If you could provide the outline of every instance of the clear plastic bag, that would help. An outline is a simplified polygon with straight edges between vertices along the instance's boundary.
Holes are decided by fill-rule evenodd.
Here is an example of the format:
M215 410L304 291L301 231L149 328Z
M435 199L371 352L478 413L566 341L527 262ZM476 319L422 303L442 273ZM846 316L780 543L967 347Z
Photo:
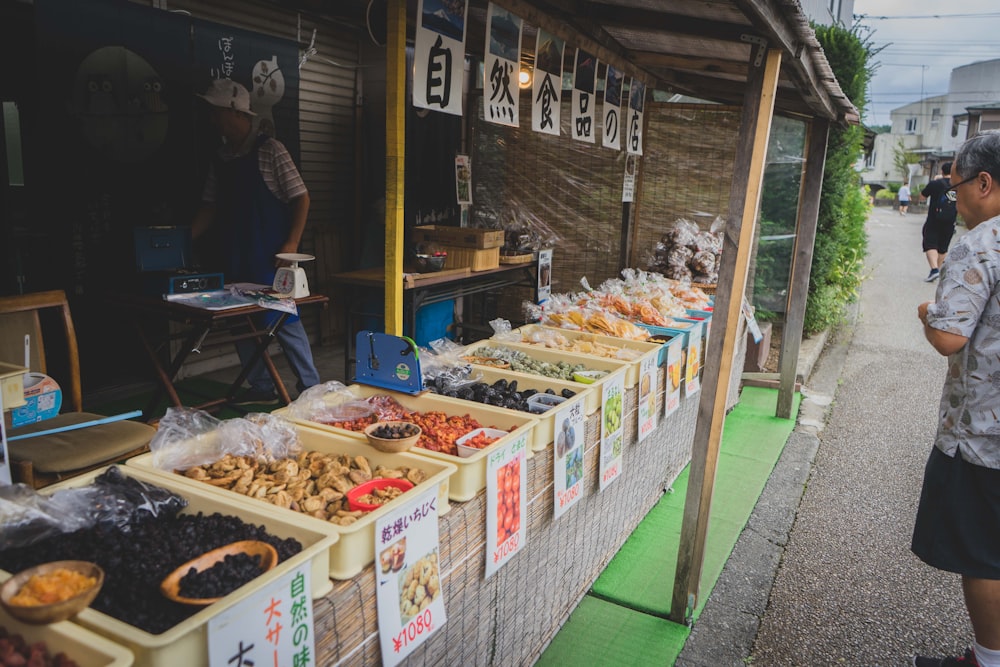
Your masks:
M185 498L167 489L124 475L118 466L111 466L94 480L92 487L93 496L90 511L94 518L94 524L116 527L124 532L129 532L133 524L153 518L174 516L189 504ZM80 498L61 498L61 502L78 502Z
M492 339L503 342L519 342L521 339L521 335L513 330L510 321L503 318L497 318L489 322L490 325L494 332Z
M331 381L308 388L288 406L287 413L290 418L327 423L355 420L373 414L373 408L366 401L355 396L348 387L337 381Z

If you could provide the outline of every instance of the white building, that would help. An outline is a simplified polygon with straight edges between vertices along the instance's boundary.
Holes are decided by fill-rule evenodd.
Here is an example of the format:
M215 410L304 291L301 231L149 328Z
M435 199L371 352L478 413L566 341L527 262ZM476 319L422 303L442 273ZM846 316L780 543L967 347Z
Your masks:
M817 23L824 25L840 24L849 28L853 22L853 16L854 0L799 0L803 10L809 18Z
M952 70L947 94L927 98L896 108L890 112L891 132L876 135L872 152L866 161L862 174L863 182L877 190L891 182L909 181L911 185L926 183L938 169L938 165L954 156L955 149L966 139L968 126L968 108L980 108L1000 101L1000 58L961 66ZM901 141L906 150L920 156L919 167L911 168L909 174L901 173L895 163L895 154Z

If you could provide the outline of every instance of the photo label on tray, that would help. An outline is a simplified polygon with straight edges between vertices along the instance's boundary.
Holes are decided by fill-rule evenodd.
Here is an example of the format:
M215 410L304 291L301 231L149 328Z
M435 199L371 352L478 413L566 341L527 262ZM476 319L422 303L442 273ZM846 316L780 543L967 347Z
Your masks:
M554 448L553 464L554 468L554 518L558 518L582 498L584 486L584 467L583 462L585 431L584 403L578 401L564 408L555 415Z
M683 377L683 339L677 335L668 343L667 358L667 374L665 394L665 403L664 418L680 408L681 384Z
M655 430L657 423L656 403L658 390L656 356L649 356L641 361L638 388L638 441L642 441Z
M486 575L487 579L506 564L525 546L527 533L527 465L528 441L527 434L524 434L489 455L487 459L486 476L487 480L486 535Z
M602 386L602 405L599 480L599 487L602 491L622 473L624 440L624 386L625 378L624 371L618 371L613 378L608 379Z
M214 667L230 667L234 665L264 664L285 665L313 665L315 654L313 609L311 596L310 565L305 563L247 596L245 600L208 620L208 636L209 666Z
M384 515L375 524L375 540L378 623L383 666L390 667L401 662L440 628L446 621L439 557L438 502L438 484L412 501Z

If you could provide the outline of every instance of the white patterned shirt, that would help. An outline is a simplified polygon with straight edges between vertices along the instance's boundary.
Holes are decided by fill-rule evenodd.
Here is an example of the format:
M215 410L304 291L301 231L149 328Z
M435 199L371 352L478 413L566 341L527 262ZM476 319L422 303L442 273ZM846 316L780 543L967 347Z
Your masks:
M1000 215L976 226L961 237L950 250L942 268L935 300L927 309L927 324L933 328L967 337L968 341L962 349L948 357L948 369L940 405L940 421L935 443L942 452L952 457L957 450L968 463L1000 470Z

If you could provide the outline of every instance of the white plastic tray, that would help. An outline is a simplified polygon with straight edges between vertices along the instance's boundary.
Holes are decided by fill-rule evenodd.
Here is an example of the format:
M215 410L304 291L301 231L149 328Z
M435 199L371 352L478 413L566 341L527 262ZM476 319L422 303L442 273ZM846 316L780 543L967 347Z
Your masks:
M12 634L20 634L30 644L43 640L51 657L61 652L82 667L128 667L134 664L134 656L129 649L69 621L65 621L48 625L31 625L23 623L12 617L0 607L0 626Z

